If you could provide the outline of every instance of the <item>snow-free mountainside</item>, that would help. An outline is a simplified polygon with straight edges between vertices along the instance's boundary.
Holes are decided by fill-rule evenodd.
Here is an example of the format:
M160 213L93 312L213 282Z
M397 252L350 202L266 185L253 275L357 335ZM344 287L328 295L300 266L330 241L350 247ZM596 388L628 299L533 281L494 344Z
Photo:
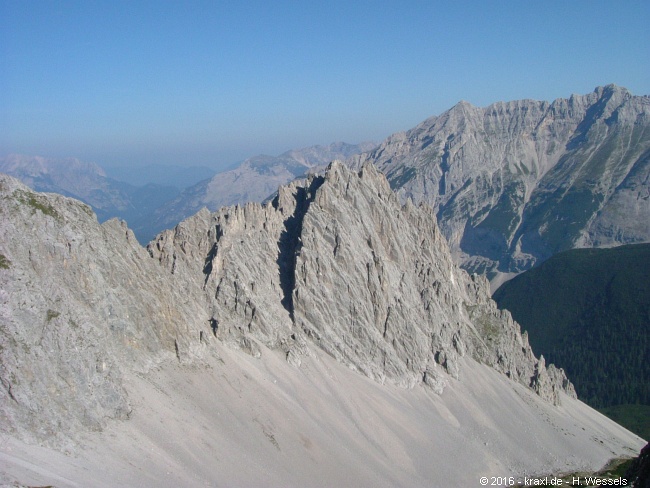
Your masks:
M141 242L146 243L160 231L171 228L204 207L213 212L222 206L265 201L280 185L320 169L336 158L355 169L370 161L384 173L403 204L409 197L416 205L425 201L433 207L441 230L449 243L454 259L467 271L486 275L495 289L505 280L540 263L556 253L573 248L606 247L650 241L650 97L634 95L620 86L597 87L592 93L549 101L524 100L499 102L481 109L463 101L440 115L429 118L411 130L394 134L378 146L371 143L352 144L338 143L288 151L277 157L258 155L185 189L149 185L136 188L88 173L90 167L102 171L97 165L46 160L42 158L10 157L0 161L0 169L39 191L55 191L80 199L93 206L101 221L113 215L127 220Z
M375 150L353 158L347 163L356 168L368 161L374 163L386 176L403 201L410 197L415 203L426 202L433 206L442 232L448 240L453 255L465 270L488 275L495 288L505 279L538 264L559 251L583 247L605 247L650 241L650 96L634 96L624 88L609 84L586 95L576 95L551 102L528 100L500 102L481 109L463 101L443 114L428 119L409 131L392 135Z
M490 299L488 280L478 275L469 275L455 264L431 207L400 203L385 177L368 163L355 172L336 162L322 175L281 188L273 202L201 211L142 248L126 225L114 219L100 224L88 205L59 195L35 193L11 177L0 176L0 483L65 486L479 486L480 476L520 476L600 469L610 458L636 455L645 442L580 402L564 373L535 355L518 325Z

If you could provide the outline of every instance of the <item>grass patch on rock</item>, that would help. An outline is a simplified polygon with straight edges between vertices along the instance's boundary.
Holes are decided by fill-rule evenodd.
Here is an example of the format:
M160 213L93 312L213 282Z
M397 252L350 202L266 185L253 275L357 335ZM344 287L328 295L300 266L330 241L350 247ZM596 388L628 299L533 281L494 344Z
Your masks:
M48 309L46 314L46 318L47 322L49 322L54 319L60 316L60 312L49 309Z
M23 190L17 190L14 194L18 202L31 208L33 214L37 211L39 211L45 215L57 219L61 218L59 214L53 206L44 198L40 196L22 191Z

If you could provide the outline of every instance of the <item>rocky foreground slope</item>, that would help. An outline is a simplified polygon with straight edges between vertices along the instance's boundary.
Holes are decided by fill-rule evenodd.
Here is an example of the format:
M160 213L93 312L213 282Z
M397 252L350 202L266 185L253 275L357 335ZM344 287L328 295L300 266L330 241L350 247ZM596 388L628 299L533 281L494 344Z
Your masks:
M347 164L357 168L366 162L373 162L387 177L402 199L411 198L415 203L426 202L434 207L442 231L463 268L487 275L492 280L501 276L511 276L529 268L560 251L582 247L604 247L650 241L650 97L633 95L624 88L609 84L583 96L576 95L551 102L528 100L500 102L481 109L463 101L443 114L428 119L410 131L394 134L373 151L350 159Z
M430 207L401 206L384 177L368 164L357 173L336 162L322 175L280 189L274 202L200 212L142 249L127 226L113 219L100 226L87 205L61 196L34 193L11 177L0 178L0 430L0 481L62 486L155 484L159 486L219 485L312 486L467 486L483 475L538 473L600 467L610 457L635 454L642 441L579 402L563 372L535 357L519 326L490 300L487 280L463 272L453 262Z

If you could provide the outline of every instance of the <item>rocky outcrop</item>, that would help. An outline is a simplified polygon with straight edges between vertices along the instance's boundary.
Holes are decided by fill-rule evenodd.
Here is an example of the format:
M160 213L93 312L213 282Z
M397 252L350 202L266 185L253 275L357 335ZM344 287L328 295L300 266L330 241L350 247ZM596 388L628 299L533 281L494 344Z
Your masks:
M224 343L258 357L267 349L279 351L296 367L318 347L344 364L377 381L407 387L424 383L440 393L448 382L463 378L461 357L468 356L531 388L548 401L557 402L561 391L573 392L564 375L534 356L526 338L507 312L499 311L490 298L486 279L469 275L454 264L433 212L428 206L401 205L383 176L370 164L357 173L336 162L321 176L281 188L273 202L224 208L211 215L206 209L161 235L144 250L129 229L116 219L100 225L89 207L77 201L52 194L36 194L10 177L0 179L0 255L0 327L0 426L25 438L47 439L70 435L81 430L101 429L108 419L128 417L131 408L121 380L125 372L145 372L164 361L196 362L216 352L215 343Z
M556 402L564 380L561 374L549 375L542 359L538 361L508 313L499 311L490 299L488 281L476 275L470 277L453 263L445 240L438 229L435 215L428 206L401 205L383 176L371 165L364 166L358 174L334 162L323 176L313 176L303 185L295 183L280 189L276 198L264 206L257 204L225 208L210 216L206 211L180 224L174 231L166 231L148 246L150 254L191 289L202 288L209 303L213 333L219 338L257 354L256 343L283 349L293 364L315 344L340 361L378 381L410 387L423 381L440 392L449 378L462 376L457 358L468 355L537 390L543 397Z
M78 201L58 195L34 193L15 179L0 175L0 253L2 257L0 273L0 423L3 431L13 432L26 439L48 439L57 442L80 431L101 429L109 419L128 417L131 408L122 383L123 371L143 371L178 354L201 354L199 336L206 319L203 304L177 289L172 278L153 261L124 223L112 220L100 225L90 207Z
M370 161L384 173L403 201L426 202L433 206L441 229L459 263L468 271L486 274L492 279L499 275L512 275L528 269L559 251L577 247L604 247L650 240L650 97L634 96L623 88L609 85L597 88L592 94L547 102L528 100L500 102L481 109L463 101L439 116L428 119L413 129L391 136L373 151L352 158L346 162L355 169Z

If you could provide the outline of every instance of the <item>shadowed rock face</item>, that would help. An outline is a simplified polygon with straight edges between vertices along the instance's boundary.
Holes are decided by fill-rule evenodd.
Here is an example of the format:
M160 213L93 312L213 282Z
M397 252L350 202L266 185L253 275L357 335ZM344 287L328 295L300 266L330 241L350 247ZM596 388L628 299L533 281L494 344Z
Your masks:
M121 380L125 372L145 372L164 361L199 362L221 342L259 357L266 348L281 350L289 363L297 367L316 347L374 380L409 388L422 382L439 392L454 378L463 378L459 358L466 355L489 365L555 403L561 390L573 391L562 372L536 359L518 325L490 301L487 280L469 275L454 265L430 207L401 206L383 176L368 164L358 174L335 162L323 176L314 176L303 185L294 184L281 188L274 202L225 208L213 214L203 211L161 235L146 250L139 246L129 228L115 220L99 225L87 205L58 195L34 193L10 177L0 179L1 281L0 413L2 429L32 439L46 439L102 427L110 418L127 418L131 408Z
M647 444L641 451L638 457L634 460L625 473L625 478L630 481L630 486L637 488L646 488L650 487L650 444Z
M426 202L433 206L442 231L463 268L473 272L486 273L490 279L501 273L519 273L560 251L577 247L604 247L650 240L650 97L634 96L623 88L610 85L597 88L592 94L547 102L525 100L494 104L482 109L463 102L437 117L432 117L408 132L393 135L373 151L347 160L350 166L358 168L366 162L372 162L385 174L402 201Z

